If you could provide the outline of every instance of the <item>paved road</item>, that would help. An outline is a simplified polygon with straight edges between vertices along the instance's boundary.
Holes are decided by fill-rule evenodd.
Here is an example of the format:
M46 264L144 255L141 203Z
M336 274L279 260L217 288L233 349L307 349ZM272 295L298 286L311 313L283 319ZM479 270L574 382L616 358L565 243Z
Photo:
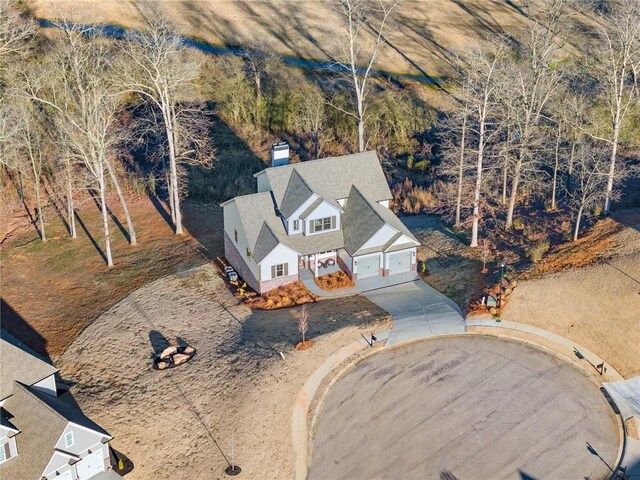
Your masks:
M419 279L415 281L387 287L364 293L367 298L389 312L394 318L393 327L386 345L394 345L408 340L440 334L465 333L465 323L459 308L454 302Z
M445 479L449 480L552 479L602 479L608 477L608 465L614 464L618 448L618 430L610 407L598 389L578 370L555 357L521 343L480 336L462 336L430 339L383 351L365 360L336 384L329 393L320 415L308 479Z

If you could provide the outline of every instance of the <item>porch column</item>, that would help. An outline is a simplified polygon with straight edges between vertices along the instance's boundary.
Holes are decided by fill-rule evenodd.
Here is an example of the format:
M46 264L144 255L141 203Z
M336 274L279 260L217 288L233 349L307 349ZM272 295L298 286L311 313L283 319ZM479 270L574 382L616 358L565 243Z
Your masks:
M314 254L314 276L317 277L318 275L318 253Z

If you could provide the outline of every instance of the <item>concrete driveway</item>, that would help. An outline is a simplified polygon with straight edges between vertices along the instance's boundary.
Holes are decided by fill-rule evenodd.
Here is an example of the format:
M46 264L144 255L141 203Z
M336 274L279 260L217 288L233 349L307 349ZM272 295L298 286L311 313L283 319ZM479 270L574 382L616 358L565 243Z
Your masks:
M419 278L413 281L369 291L364 293L367 298L389 312L394 318L393 327L386 345L394 345L406 341L418 338L441 334L465 333L465 323L459 307L451 300L425 283Z
M504 479L603 479L610 475L609 465L615 464L619 442L618 426L611 408L599 390L581 371L556 357L522 343L480 336L463 336L435 338L387 349L365 359L336 383L328 394L319 416L308 477L310 480L371 479L499 480Z

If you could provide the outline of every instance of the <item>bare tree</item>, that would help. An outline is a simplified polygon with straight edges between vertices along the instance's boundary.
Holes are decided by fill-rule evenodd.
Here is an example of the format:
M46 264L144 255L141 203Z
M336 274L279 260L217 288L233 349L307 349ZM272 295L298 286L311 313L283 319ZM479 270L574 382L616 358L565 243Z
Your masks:
M605 197L606 193L604 187L608 180L608 164L607 155L603 148L600 148L590 143L584 143L581 144L578 150L574 168L575 189L569 194L570 206L575 213L575 220L573 236L574 241L578 240L582 219L585 214Z
M23 89L28 97L48 107L54 112L59 141L64 144L62 150L68 153L72 160L83 165L98 193L103 222L106 262L109 267L113 265L107 201L107 176L111 168L108 157L116 151L122 140L122 131L118 129L118 115L124 100L108 77L108 72L112 71L113 52L101 43L87 41L86 35L91 30L82 30L72 25L60 25L65 39L64 44L52 53L50 63L44 65L39 78L31 72L25 76ZM130 218L127 218L131 238L135 238Z
M346 110L334 104L331 105L356 119L358 134L358 151L362 153L366 149L365 134L365 125L367 116L368 98L370 87L369 79L383 39L384 30L392 13L401 0L339 0L337 7L346 24L343 34L341 52L333 56L334 61L340 69L349 72L355 98L355 104L352 109ZM374 37L372 41L367 36L368 28L373 31Z
M19 165L19 169L26 173L32 182L34 189L37 216L36 220L39 224L39 232L42 241L47 241L46 235L41 188L42 179L46 163L48 143L42 114L26 102L23 102L20 115L16 138L16 159Z
M306 342L305 341L305 337L309 327L309 316L306 304L304 304L298 314L298 329L302 336L302 343Z
M136 31L123 46L127 61L123 63L120 72L120 80L127 90L137 94L156 108L165 132L166 151L169 161L169 183L168 188L171 212L176 234L183 234L180 189L181 164L191 163L208 164L211 160L212 151L206 147L206 128L202 128L197 124L207 119L201 110L194 116L194 105L184 105L183 100L193 88L201 66L196 56L186 53L181 38L173 33L169 23L156 15L147 17L146 31Z
M559 36L561 21L565 12L565 0L546 0L534 11L531 1L530 5L532 25L522 42L518 52L522 60L511 62L512 71L505 76L505 87L502 91L502 100L508 111L506 115L512 119L511 132L514 136L516 149L513 166L505 227L510 228L513 222L514 211L523 178L530 171L536 171L535 163L537 159L535 148L541 136L536 135L545 108L560 84L561 77L556 67Z
M0 0L0 80L4 77L7 72L7 68L13 59L18 59L26 53L34 37L36 29L34 22L21 12L17 1L9 0Z
M609 170L604 199L604 212L609 214L611 205L611 196L614 186L618 146L620 141L620 130L623 122L638 93L640 78L640 1L636 0L614 2L607 2L606 6L610 13L600 15L600 30L603 41L595 55L598 61L597 79L601 84L604 97L610 116L610 131L608 136L594 135L594 137L608 142L611 146Z
M313 145L313 154L315 159L319 158L321 150L321 137L326 125L327 118L325 108L326 101L322 91L318 88L309 88L302 91L301 97L296 119L297 124L301 131L310 135Z

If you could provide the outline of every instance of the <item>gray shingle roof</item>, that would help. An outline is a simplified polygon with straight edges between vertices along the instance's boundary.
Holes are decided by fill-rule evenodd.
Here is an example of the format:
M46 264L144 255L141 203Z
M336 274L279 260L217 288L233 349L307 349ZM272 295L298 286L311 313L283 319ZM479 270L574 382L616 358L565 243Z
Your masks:
M14 393L5 403L5 409L11 416L10 421L21 431L16 437L19 455L0 465L0 478L33 479L39 479L54 453L54 447L69 422L80 425L95 431L99 434L110 438L107 432L85 416L75 404L69 393L56 397L37 391L16 381L13 389Z
M277 246L279 242L271 230L264 221L252 252L253 257L258 263L265 257Z
M312 191L304 180L295 169L290 171L290 178L282 200L279 204L280 211L285 218L288 218L292 214L312 195Z
M14 387L14 379L27 385L31 385L40 381L47 377L56 373L59 370L38 355L38 354L4 330L0 328L0 400L4 399L11 395Z
M344 247L350 255L369 253L376 251L384 251L390 246L390 242L382 247L375 247L361 251L360 249L383 225L387 224L396 229L401 234L405 235L419 245L419 243L408 229L392 211L376 202L369 199L360 192L358 188L353 186L346 204L345 213L343 217L345 243ZM396 234L392 240L396 241L400 236Z
M280 205L284 197L292 170L297 171L311 190L329 201L333 201L348 197L352 186L355 185L367 197L376 202L391 199L392 195L375 151L370 151L338 157L333 157L269 168L255 175L267 175L276 201Z

